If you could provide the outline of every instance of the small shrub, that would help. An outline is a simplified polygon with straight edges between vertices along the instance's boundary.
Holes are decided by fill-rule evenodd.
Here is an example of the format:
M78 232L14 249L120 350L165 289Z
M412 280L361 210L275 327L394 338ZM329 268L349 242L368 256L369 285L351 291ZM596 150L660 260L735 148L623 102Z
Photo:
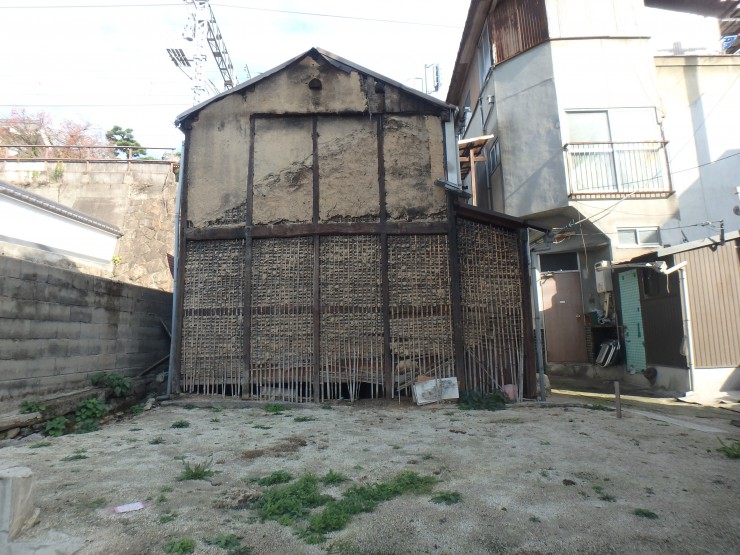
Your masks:
M265 406L264 409L267 412L273 414L280 414L286 411L290 410L290 408L283 405L272 403Z
M76 428L79 433L86 433L99 429L100 419L105 413L105 403L97 398L90 398L78 402L75 416Z
M325 485L337 485L344 482L348 481L349 479L348 477L340 473L330 470L326 475L321 478L321 482Z
M240 538L233 534L223 534L210 538L203 538L203 542L208 545L212 545L217 546L230 552L236 548L241 547L241 543Z
M173 521L177 518L178 514L175 512L168 512L166 513L161 515L159 518L158 522L161 524L166 524Z
M308 422L317 420L316 418L308 416L298 416L294 417L294 422Z
M143 413L144 409L144 405L140 403L138 404L132 405L129 410L130 414L135 415Z
M484 410L493 411L505 409L508 399L500 390L490 394L485 394L475 391L465 391L460 394L458 406L459 410Z
M120 375L122 374L101 372L96 374L91 377L92 384L97 387L104 387L112 389L114 397L124 397L130 393L132 388L132 382L131 378Z
M178 481L193 480L204 480L214 475L215 471L211 470L212 461L210 458L209 460L191 465L187 461L183 461L184 469L180 476L176 477Z
M459 492L446 491L444 492L440 492L430 499L433 503L450 505L455 504L460 502L462 497Z
M46 422L44 430L47 436L58 437L64 435L66 431L69 424L69 420L63 416L58 416L51 419Z
M156 445L165 443L165 440L160 436L150 439L148 443L152 445Z
M159 491L163 493L166 493L171 492L174 490L173 486L169 485L170 484L166 484L162 486L161 486Z
M81 453L75 453L75 454L62 458L61 461L66 461L64 462L79 460L87 459L88 458L85 454Z
M164 549L166 553L176 555L183 555L195 552L196 543L193 539L187 538L182 538L178 540L173 540L165 544Z
M734 442L729 445L725 444L720 438L719 440L721 447L717 448L717 451L723 454L727 457L732 459L736 459L740 458L740 442Z
M615 497L605 492L601 485L593 485L592 488L597 495L598 495L598 499L604 501L608 502L612 502L617 501Z
M30 399L20 402L20 412L23 414L36 413L34 412L42 413L46 411L46 407L40 399Z
M530 522L538 523L541 522L540 518L536 516L530 516L529 519Z
M652 519L658 519L659 517L657 514L649 510L641 508L638 508L633 511L635 515L643 518Z
M184 428L188 428L190 427L190 423L188 421L184 420L178 420L174 422L173 422L171 426L171 428L180 429Z
M257 483L262 486L270 486L289 482L293 479L292 475L282 470L274 472L270 475L263 478L257 480Z

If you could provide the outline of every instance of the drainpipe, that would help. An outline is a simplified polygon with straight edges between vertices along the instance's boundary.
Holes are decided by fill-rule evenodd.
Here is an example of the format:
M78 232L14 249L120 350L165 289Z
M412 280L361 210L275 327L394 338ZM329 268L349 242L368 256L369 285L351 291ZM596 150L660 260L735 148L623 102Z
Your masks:
M531 275L530 281L531 283L533 310L534 308L536 362L540 388L540 401L546 401L544 371L543 348L542 344L541 315L539 305L539 295L536 276L536 269L532 261L532 256L533 250L530 246L529 237L529 231L527 234L527 243L528 263Z
M176 323L181 316L178 310L178 296L182 293L178 288L178 284L181 260L179 260L181 224L180 220L181 214L181 199L183 187L183 182L186 170L187 156L187 151L183 142L179 177L176 197L175 216L174 251L175 260L173 280L173 303L171 324L170 328L171 332L171 341L167 380L166 397L171 399L172 391L172 384L174 372L178 369L174 369L175 351L177 346L177 342L175 338Z
M684 261L679 269L678 267L681 290L681 296L684 314L684 323L686 336L687 356L687 361L689 373L689 391L686 392L687 395L692 394L694 389L694 360L693 337L691 326L690 304L689 300L686 271L685 267L686 263Z

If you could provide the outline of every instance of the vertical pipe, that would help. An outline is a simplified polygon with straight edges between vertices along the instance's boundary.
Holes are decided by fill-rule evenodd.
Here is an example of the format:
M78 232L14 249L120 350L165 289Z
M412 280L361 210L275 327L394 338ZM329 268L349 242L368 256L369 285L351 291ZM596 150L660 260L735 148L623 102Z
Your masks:
M691 326L690 304L686 274L686 270L683 266L679 271L681 290L681 298L683 303L684 313L684 324L686 336L687 354L687 361L689 373L689 390L686 394L693 393L695 384L694 375L694 359L693 336Z

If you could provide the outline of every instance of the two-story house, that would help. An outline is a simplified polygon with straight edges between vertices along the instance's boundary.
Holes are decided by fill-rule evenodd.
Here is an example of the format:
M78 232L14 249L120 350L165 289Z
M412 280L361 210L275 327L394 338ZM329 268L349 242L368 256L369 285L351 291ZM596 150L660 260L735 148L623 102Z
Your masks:
M737 230L740 222L740 108L740 57L723 53L721 36L737 34L737 22L732 21L738 2L717 0L471 0L447 100L457 106L462 175L476 205L553 228L552 234L533 233L530 239L536 276L538 337L545 337L544 355L549 368L593 363L605 339L624 339L624 327L619 319L617 284L609 272L595 272L596 261L623 262L664 247ZM671 44L654 40L674 29L670 18L677 12L664 9L679 10L692 31L704 31L704 36L681 35Z

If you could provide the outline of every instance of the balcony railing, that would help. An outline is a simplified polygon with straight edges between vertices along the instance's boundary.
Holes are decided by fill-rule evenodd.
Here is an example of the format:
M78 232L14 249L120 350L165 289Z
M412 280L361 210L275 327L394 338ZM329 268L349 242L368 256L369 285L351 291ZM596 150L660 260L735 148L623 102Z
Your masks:
M567 164L570 196L589 196L608 197L625 195L657 197L670 195L672 191L664 141L646 141L637 142L568 143L564 147Z

